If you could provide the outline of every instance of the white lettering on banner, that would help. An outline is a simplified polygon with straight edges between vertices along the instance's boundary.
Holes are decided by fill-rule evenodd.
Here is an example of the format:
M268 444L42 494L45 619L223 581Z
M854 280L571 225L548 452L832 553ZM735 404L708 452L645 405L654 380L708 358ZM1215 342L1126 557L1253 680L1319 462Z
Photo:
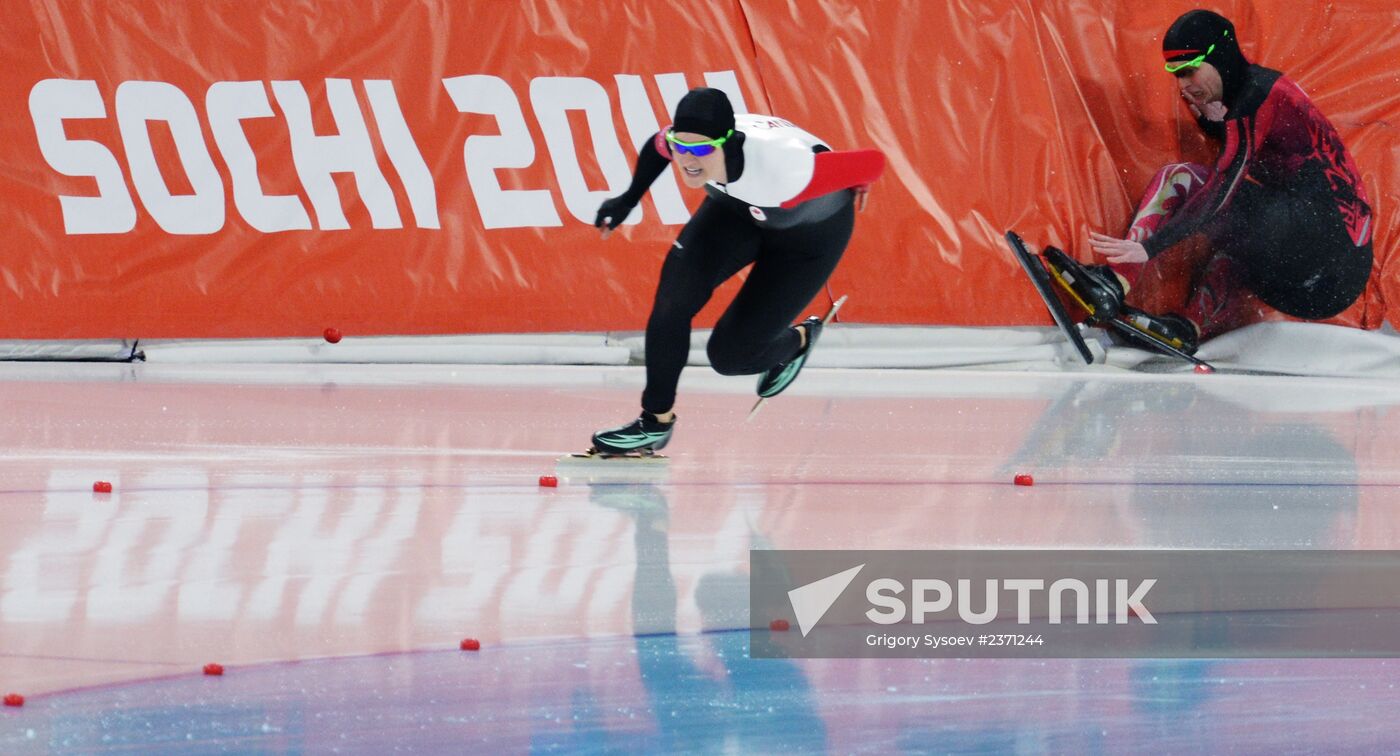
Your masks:
M265 84L260 81L216 82L207 90L205 102L211 129L217 146L230 170L235 207L247 223L255 229L265 233L312 229L311 221L300 199L294 195L265 195L258 174L257 160L240 122L244 119L273 117L274 113L267 97Z
M684 73L666 73L655 75L654 79L661 94L664 108L668 118L674 113L680 100L689 91L689 85ZM743 112L735 106L736 112Z
M635 149L646 147L644 143L660 130L653 108L644 86L642 77L631 75L616 75L615 80L618 88L621 107L630 145ZM663 224L671 225L684 223L689 220L690 214L683 200L674 171L664 171L652 185L649 194ZM622 187L610 187L612 194L619 194L628 187L625 183ZM634 218L639 221L642 216L639 211L629 215L629 221Z
M364 629L367 617L395 611L424 626L441 627L466 617L498 623L505 631L536 632L541 615L567 617L579 627L609 632L627 625L631 600L642 615L693 614L688 597L706 570L684 566L716 563L702 546L694 559L673 567L681 604L652 605L633 591L636 567L628 562L602 566L609 554L626 553L634 539L632 519L621 513L552 510L523 498L509 507L482 506L493 494L424 497L438 485L409 475L358 472L352 475L212 472L194 461L123 478L115 468L67 468L49 473L40 520L10 536L14 547L0 557L0 632L27 626L31 636L67 625L97 633L161 624L179 629L182 622L231 622L229 642L254 634L330 628ZM96 505L86 488L98 477L115 483L110 505ZM730 516L723 532L744 532L746 518ZM723 557L736 568L745 562L742 552Z
M531 105L540 124L566 206L575 219L591 225L594 221L599 205L611 195L623 192L631 181L631 165L619 146L612 120L610 98L601 85L591 79L576 77L540 77L532 80L530 86ZM567 115L568 110L582 110L588 123L593 150L608 185L608 190L590 192L584 178ZM635 209L625 222L632 225L640 222L641 213Z
M315 224L300 196L265 194L259 174L258 157L244 130L244 120L276 117L264 81L213 82L203 102L214 142L228 167L234 207L250 227L264 233L311 229L342 230L350 228L333 174L351 173L374 229L403 228L394 191L380 167L367 120L349 79L326 79L324 92L337 132L316 134L308 93L302 81L273 81L271 86L287 125L292 164L315 214ZM133 187L158 227L171 234L213 234L225 227L226 211L224 181L205 141L195 104L175 85L156 81L127 81L117 87L115 112ZM633 151L661 127L641 76L617 74L614 78L627 136L625 146L619 142L610 95L600 82L580 77L542 77L531 80L529 96L565 207L576 221L591 225L601 200L621 193L630 182ZM563 226L552 189L503 189L496 171L533 167L538 150L517 93L501 77L478 74L443 79L443 85L458 111L495 117L500 134L469 134L461 147L468 183L484 229ZM59 196L66 234L126 233L136 228L136 210L121 165L110 149L96 141L67 139L64 120L108 117L96 82L48 78L32 87L29 104L41 153L51 167L63 175L96 179L98 196ZM435 179L405 117L392 81L367 79L362 83L380 142L401 184L418 228L441 229ZM166 182L148 131L151 121L164 121L170 129L180 166L193 191L174 195ZM668 171L649 188L652 201L663 224L676 225L690 219L674 171ZM591 148L604 176L606 189L588 189L568 112L583 111ZM683 73L663 73L653 77L668 113L689 89ZM734 71L705 72L705 84L727 92L737 111L747 111ZM645 212L640 205L624 221L631 226L642 221Z
M326 79L326 96L338 131L337 135L317 135L313 126L309 101L304 87L299 81L272 81L273 92L286 117L291 142L293 163L316 213L318 227L324 230L344 230L350 227L344 214L340 198L331 173L351 173L375 229L403 228L392 191L379 168L364 118L348 79Z
M520 561L526 568L517 571L505 582L499 604L502 627L528 627L538 623L542 607L578 607L572 614L589 615L609 622L628 609L620 604L626 594L610 593L618 603L610 607L598 603L593 591L606 580L606 574L619 574L619 579L626 580L630 571L624 568L620 575L615 569L601 565L597 555L604 553L617 553L625 547L619 542L621 533L630 536L630 530L618 528L617 519L573 512L562 519L566 526L539 527L528 534ZM560 563L558 556L561 552L570 554L569 562ZM594 612L580 611L586 608L598 610Z
M502 78L486 75L469 75L444 79L443 84L459 112L495 116L501 132L499 136L474 134L465 140L463 154L467 174L484 229L563 226L548 190L503 190L495 174L497 168L528 168L535 160L535 145L530 136L517 96Z
M440 229L434 181L425 161L415 142L401 110L392 82L385 80L366 80L364 85L381 140L406 192L418 227Z
M127 81L118 86L116 93L116 118L126 153L132 182L146 210L166 233L185 235L210 234L222 229L225 222L225 197L222 179L208 151L194 107L182 91L169 83L149 81ZM173 195L162 176L150 139L149 126L150 121L163 121L168 124L180 162L193 190L191 195Z
M95 178L98 189L98 196L58 195L66 234L129 233L135 226L137 217L134 203L128 191L120 165L106 146L92 140L71 140L66 137L63 121L70 119L91 119L106 118L106 109L96 82L84 80L47 79L39 82L30 90L29 106L41 154L53 170L66 176Z
M355 556L353 546L367 536L377 522L382 505L382 496L363 497L358 495L352 505L330 510L329 478L310 475L299 482L308 488L298 492L296 505L266 547L266 558L262 572L266 577L250 592L244 612L253 617L274 617L282 614L289 586L296 585L294 622L299 625L314 625L322 621L332 598Z
M728 97L735 112L740 113L750 112L742 93L736 74L731 70L708 72L704 74L706 86L723 91Z
M302 494L313 503L298 510L306 519L294 522L294 530L306 529L285 540L280 539L269 547L268 568L295 575L301 584L295 616L296 624L304 626L319 626L330 618L329 609L342 593L347 574L354 572L359 546L377 531L386 493L379 488L362 488L354 491L352 504L330 509L330 497L317 494ZM335 523L333 528L327 527L327 521Z

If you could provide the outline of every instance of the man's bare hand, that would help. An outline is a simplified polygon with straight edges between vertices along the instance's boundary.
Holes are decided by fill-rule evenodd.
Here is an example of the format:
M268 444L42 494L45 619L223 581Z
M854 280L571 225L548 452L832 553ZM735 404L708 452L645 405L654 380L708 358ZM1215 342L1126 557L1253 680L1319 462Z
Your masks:
M1209 121L1218 122L1223 121L1228 108L1220 101L1205 102L1194 98L1184 91L1181 95L1194 117L1203 117Z
M1220 122L1224 120L1228 108L1220 101L1214 101L1201 106L1200 111L1206 120L1216 122Z
M1141 243L1126 239L1118 239L1091 231L1089 235L1091 248L1096 254L1105 256L1107 263L1139 263L1148 261L1148 254Z

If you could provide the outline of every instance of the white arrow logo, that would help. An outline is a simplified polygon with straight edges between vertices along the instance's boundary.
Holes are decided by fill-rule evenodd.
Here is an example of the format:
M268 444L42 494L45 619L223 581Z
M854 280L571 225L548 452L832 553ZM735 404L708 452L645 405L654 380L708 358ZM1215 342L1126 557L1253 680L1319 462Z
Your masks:
M806 637L811 629L825 614L863 568L865 563L852 568L789 591L788 595L802 635Z

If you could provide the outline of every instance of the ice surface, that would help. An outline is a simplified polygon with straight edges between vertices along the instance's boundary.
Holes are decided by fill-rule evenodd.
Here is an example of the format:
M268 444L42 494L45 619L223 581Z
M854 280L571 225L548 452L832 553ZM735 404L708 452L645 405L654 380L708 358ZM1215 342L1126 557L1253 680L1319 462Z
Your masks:
M1389 379L1097 372L890 371L813 368L748 424L753 380L686 372L669 462L599 475L557 466L559 456L586 448L590 432L635 417L643 371L625 367L552 367L10 364L0 367L7 412L0 443L0 688L27 695L23 709L0 709L0 752L103 749L464 750L893 750L1395 750L1396 663L1359 660L1223 661L753 661L745 657L749 548L1400 548L1400 389ZM455 651L462 637L481 638L482 652ZM201 676L206 662L225 664L225 677ZM1034 474L1035 487L1011 485L1018 472ZM112 481L113 494L93 494L95 480ZM557 489L537 485L544 474L559 476Z

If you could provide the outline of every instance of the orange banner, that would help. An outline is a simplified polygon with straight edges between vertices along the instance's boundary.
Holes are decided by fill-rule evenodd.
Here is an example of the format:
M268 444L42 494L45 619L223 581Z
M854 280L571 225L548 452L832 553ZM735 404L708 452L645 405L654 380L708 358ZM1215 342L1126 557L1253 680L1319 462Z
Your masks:
M604 242L590 225L598 202L627 185L637 145L661 125L686 89L704 84L727 90L739 111L781 114L840 149L877 146L891 158L832 287L851 296L844 320L875 323L1000 324L1048 322L1000 239L1008 227L1032 240L1079 249L1089 229L1122 232L1141 188L1160 164L1211 155L1177 104L1173 80L1160 70L1160 34L1187 7L1067 0L1047 4L1005 0L973 6L863 2L794 5L784 0L640 0L574 8L547 0L475 4L362 0L334 4L35 0L10 8L0 54L7 67L0 91L12 114L0 124L0 221L7 230L0 270L1 339L306 336L332 325L349 335L641 329L663 254L699 199L665 173L621 234ZM1393 76L1395 10L1382 0L1364 0L1333 8L1226 3L1251 59L1285 71L1306 89L1352 149L1377 216L1377 285L1342 320L1374 328L1400 293L1395 265L1400 98ZM729 284L700 319L707 325L728 300Z
M818 122L832 144L854 141L874 145L890 156L890 165L833 286L851 294L850 318L883 322L924 322L986 325L1049 322L1000 237L1009 228L1036 244L1054 243L1088 260L1088 231L1124 235L1140 196L1159 167L1186 158L1213 165L1215 153L1180 104L1174 79L1162 70L1161 37L1173 20L1196 4L1075 0L935 4L823 3L824 14L779 0L743 0L773 108L798 123ZM1310 94L1353 152L1376 216L1376 273L1371 291L1337 321L1377 328L1384 318L1383 301L1400 302L1400 262L1392 229L1400 228L1400 138L1395 129L1400 103L1393 62L1400 55L1395 4L1385 0L1363 0L1332 6L1271 2L1221 2L1214 8L1235 22L1247 58L1285 72Z

